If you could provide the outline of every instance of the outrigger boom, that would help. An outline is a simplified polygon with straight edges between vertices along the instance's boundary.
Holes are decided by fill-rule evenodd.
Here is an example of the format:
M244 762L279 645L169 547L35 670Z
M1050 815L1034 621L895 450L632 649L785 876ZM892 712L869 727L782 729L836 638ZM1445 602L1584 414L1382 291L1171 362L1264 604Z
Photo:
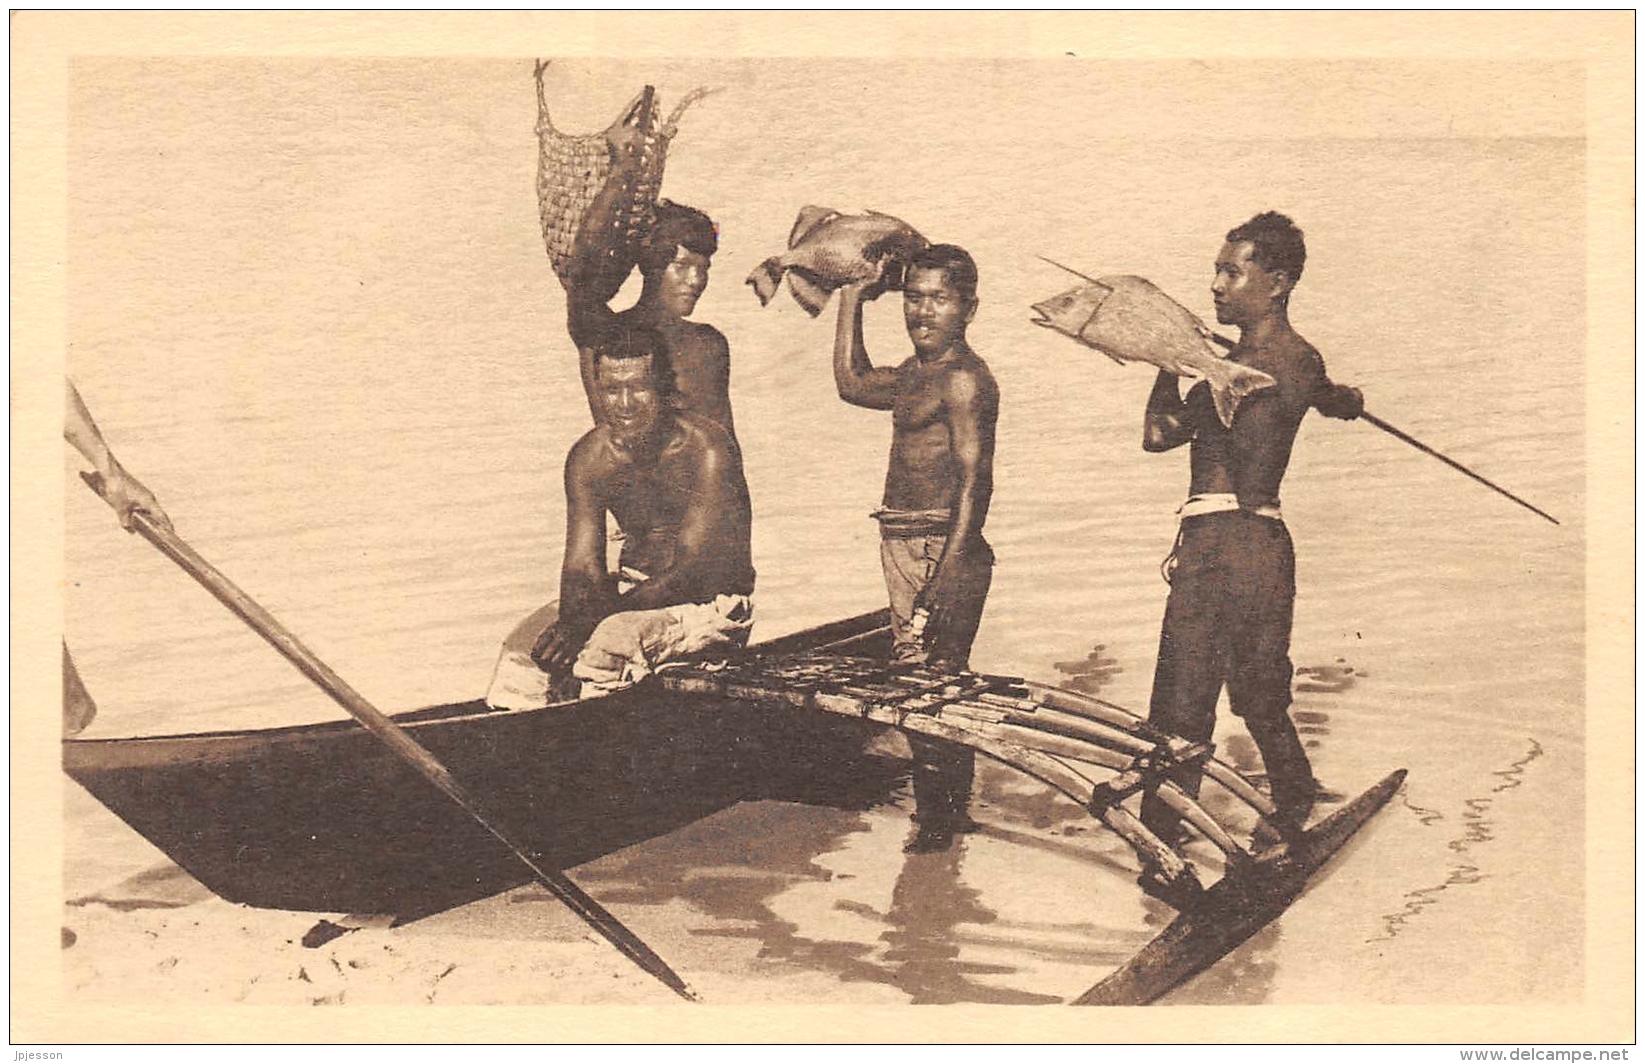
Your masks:
M1174 781L1185 769L1197 770L1255 813L1257 824L1273 826L1274 804L1230 766L1215 757L1212 746L1169 735L1121 707L1090 696L1009 677L947 671L821 652L773 659L754 658L725 668L689 667L666 670L657 676L663 686L678 693L716 696L749 703L781 704L861 719L967 746L1068 796L1121 837L1165 882L1165 894L1178 899L1179 916L1138 954L1074 1002L1078 1004L1145 1005L1215 963L1296 901L1313 874L1398 791L1406 772L1399 769L1293 842L1254 853L1238 834ZM1155 794L1215 846L1222 856L1222 877L1207 890L1194 866L1145 826L1124 802L1143 792Z

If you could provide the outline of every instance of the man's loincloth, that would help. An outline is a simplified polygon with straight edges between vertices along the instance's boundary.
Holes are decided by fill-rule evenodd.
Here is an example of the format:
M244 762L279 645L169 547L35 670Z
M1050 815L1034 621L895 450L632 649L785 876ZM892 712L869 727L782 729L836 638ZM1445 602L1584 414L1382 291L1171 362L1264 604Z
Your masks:
M968 553L944 637L932 643L931 638L914 619L916 602L934 576L944 552L952 525L951 510L906 511L883 509L871 514L881 526L881 560L891 611L895 660L910 662L939 661L964 668L978 628L991 582L994 554L980 535L974 548Z

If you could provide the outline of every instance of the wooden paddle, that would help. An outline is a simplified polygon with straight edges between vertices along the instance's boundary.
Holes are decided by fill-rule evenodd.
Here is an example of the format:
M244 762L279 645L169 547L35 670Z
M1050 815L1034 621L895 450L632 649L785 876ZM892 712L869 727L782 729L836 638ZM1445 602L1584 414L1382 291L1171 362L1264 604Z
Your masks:
M396 755L428 780L510 850L551 893L637 965L686 1000L699 1001L693 990L658 956L616 918L559 871L543 868L528 849L505 833L500 820L460 785L439 760L364 698L316 656L268 612L195 551L173 531L161 527L140 510L132 514L134 530L182 568L378 738ZM108 502L100 474L81 472L81 477L96 494Z

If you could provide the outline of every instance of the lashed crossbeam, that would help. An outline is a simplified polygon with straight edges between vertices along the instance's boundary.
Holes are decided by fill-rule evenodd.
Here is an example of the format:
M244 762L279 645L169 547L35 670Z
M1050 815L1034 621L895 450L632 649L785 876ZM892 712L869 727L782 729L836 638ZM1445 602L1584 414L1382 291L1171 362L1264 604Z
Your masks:
M667 670L658 677L664 685L683 693L709 694L757 703L781 704L860 719L969 747L1070 797L1126 841L1147 866L1193 893L1201 886L1195 872L1175 850L1147 828L1124 803L1137 794L1151 793L1220 849L1228 868L1246 867L1252 859L1249 849L1177 781L1192 773L1203 773L1265 817L1273 813L1272 803L1230 767L1214 758L1212 746L1171 736L1117 706L1073 692L1002 677L834 655L818 654L770 661L752 660L731 668L691 667Z

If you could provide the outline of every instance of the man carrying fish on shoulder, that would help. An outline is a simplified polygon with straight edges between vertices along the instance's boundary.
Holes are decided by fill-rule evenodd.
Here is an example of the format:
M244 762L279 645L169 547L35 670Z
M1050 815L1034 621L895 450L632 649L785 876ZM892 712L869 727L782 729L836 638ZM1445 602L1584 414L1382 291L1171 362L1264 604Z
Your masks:
M565 463L566 537L558 600L527 618L505 642L486 701L498 709L537 708L581 694L584 698L641 680L660 664L704 649L745 645L752 623L751 508L739 450L725 429L710 419L676 409L666 345L658 332L617 325L590 341L599 413L597 425L573 445ZM617 576L607 570L607 514L625 532Z
M842 288L834 353L835 378L840 397L853 405L892 412L894 431L881 511L881 560L890 600L896 660L965 669L991 583L994 556L982 533L992 494L998 388L986 364L968 345L965 332L977 309L977 269L969 254L955 245L933 245L910 254L902 279L904 319L915 353L895 367L874 367L864 347L862 304L885 291L885 260L875 263L873 276ZM936 852L950 847L955 834L977 829L968 812L974 765L970 749L912 736L917 833L904 849L911 853Z
M1233 713L1242 718L1262 756L1278 815L1272 818L1283 838L1300 834L1320 792L1289 713L1292 670L1289 652L1295 590L1293 545L1280 511L1280 488L1302 420L1311 406L1332 417L1352 420L1364 410L1360 392L1329 381L1321 355L1289 323L1288 304L1307 257L1302 233L1287 216L1267 211L1230 231L1215 263L1212 293L1218 321L1240 330L1226 360L1215 357L1205 342L1213 336L1192 314L1139 278L1103 278L1036 306L1038 321L1120 359L1149 361L1161 367L1145 412L1143 448L1156 453L1190 444L1190 496L1181 508L1179 537L1164 570L1171 587L1162 626L1149 720L1166 731L1200 743L1213 736L1217 699L1226 684ZM1150 792L1142 806L1143 824L1170 844L1181 832L1176 814ZM1143 887L1167 895L1172 888L1148 868ZM1178 375L1201 377L1182 397ZM1178 780L1191 793L1197 793L1197 772Z

